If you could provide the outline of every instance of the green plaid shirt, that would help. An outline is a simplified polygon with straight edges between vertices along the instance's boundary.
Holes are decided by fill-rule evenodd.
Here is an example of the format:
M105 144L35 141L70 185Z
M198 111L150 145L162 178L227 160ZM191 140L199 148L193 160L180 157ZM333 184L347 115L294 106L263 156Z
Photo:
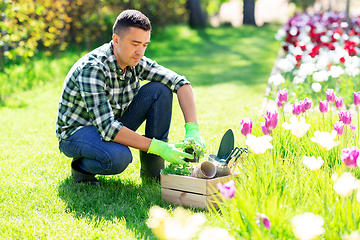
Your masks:
M121 117L124 112L135 96L140 86L140 80L154 81L160 82L176 93L181 86L189 83L184 76L181 76L170 70L145 57L142 58L137 66L133 67L126 67L125 73L120 67L117 62L113 53L112 41L100 47L87 54L77 61L68 73L64 83L60 100L56 125L56 135L59 140L67 138L84 126L95 126L103 140L108 141L113 140L123 124L117 120Z

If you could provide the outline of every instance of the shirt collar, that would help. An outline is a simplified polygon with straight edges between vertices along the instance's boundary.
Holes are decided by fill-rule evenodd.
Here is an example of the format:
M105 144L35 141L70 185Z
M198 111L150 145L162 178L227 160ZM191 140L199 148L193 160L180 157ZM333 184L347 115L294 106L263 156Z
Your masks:
M109 56L109 60L111 65L112 70L117 72L121 74L124 74L124 72L119 65L115 57L113 49L113 40L111 40L109 44L109 48L107 50L107 55Z

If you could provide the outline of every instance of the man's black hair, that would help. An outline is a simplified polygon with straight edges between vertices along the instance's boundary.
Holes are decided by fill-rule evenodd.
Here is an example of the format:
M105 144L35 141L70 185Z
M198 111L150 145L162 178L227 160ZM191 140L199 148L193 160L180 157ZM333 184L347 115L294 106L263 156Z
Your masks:
M150 21L144 14L137 10L126 10L122 12L121 12L117 18L114 24L113 29L113 34L117 34L119 35L126 31L131 27L135 27L140 28L146 31L151 31L151 25Z

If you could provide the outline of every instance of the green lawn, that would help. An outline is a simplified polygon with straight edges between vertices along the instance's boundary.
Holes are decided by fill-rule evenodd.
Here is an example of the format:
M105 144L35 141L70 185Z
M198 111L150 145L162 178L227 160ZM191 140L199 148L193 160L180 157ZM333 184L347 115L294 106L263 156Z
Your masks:
M139 161L137 151L133 150L134 161L124 173L114 176L100 176L101 188L73 185L70 169L70 159L59 153L54 131L58 102L63 82L68 70L80 55L69 52L57 59L40 59L33 63L38 69L35 75L43 80L30 91L17 91L3 103L0 111L0 239L154 239L152 232L146 225L149 207L158 205L171 211L176 207L161 200L160 185L155 183L143 184L139 178ZM239 128L241 119L245 117L257 116L264 94L268 79L280 45L273 39L278 26L268 26L259 28L244 26L240 28L224 28L200 30L192 30L186 27L172 27L162 35L153 38L146 55L161 64L185 76L191 81L196 97L200 129L208 149L207 154L216 153L221 138L226 129L233 128L238 145L244 141ZM184 134L184 120L175 97L173 116L170 132L170 141L182 141ZM208 226L215 226L219 215L206 213ZM26 80L28 75L17 76Z

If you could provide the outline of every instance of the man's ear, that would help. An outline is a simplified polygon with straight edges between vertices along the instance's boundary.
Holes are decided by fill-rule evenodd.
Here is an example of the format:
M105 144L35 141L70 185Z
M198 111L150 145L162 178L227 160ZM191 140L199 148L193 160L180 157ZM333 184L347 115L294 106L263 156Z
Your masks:
M113 42L115 45L119 45L120 38L117 34L113 34L112 37Z

